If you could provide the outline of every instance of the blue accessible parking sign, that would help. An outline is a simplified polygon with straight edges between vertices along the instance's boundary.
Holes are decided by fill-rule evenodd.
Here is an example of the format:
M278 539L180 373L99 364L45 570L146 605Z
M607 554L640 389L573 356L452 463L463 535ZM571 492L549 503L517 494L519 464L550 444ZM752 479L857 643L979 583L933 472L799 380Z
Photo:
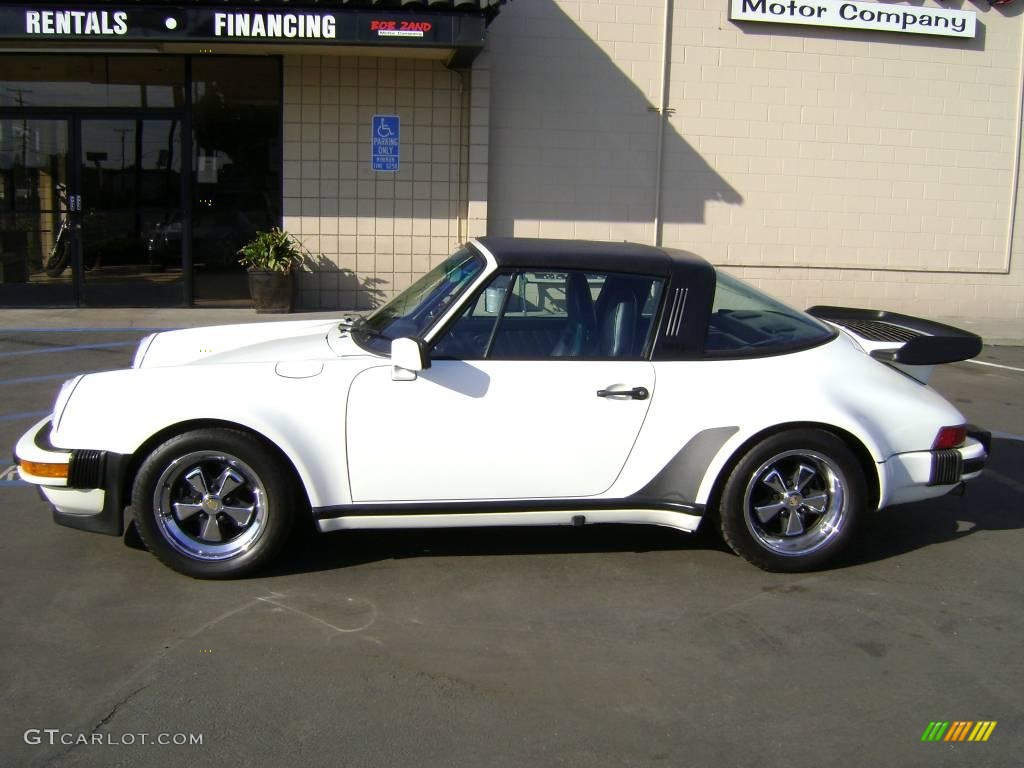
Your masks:
M400 117L392 115L375 115L372 119L372 170L394 172L399 171L400 143Z

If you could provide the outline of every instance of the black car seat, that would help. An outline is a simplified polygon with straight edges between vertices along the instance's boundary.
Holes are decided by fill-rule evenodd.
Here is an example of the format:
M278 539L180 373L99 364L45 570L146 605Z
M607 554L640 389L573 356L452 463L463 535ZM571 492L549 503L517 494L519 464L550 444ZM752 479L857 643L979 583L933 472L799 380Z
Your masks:
M571 272L567 274L566 287L566 298L567 320L562 332L551 353L552 357L578 357L591 355L596 335L597 326L593 300L588 283L583 272Z
M599 300L599 355L604 358L614 358L633 357L638 354L636 350L638 331L638 321L641 309L635 279L610 277Z

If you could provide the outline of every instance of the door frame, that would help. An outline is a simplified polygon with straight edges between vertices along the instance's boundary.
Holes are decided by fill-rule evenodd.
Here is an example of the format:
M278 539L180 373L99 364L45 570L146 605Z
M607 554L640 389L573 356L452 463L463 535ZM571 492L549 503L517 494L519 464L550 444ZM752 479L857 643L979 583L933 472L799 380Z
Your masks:
M85 278L83 267L83 245L81 235L81 210L71 210L71 197L81 195L82 123L89 120L178 120L181 126L181 178L179 202L182 215L181 264L183 274L181 298L178 303L163 306L190 307L193 289L192 252L192 187L193 183L191 110L184 105L179 108L72 108L57 107L0 110L0 117L12 120L47 120L64 122L67 127L68 152L66 172L70 231L72 281L71 281L73 306L84 306ZM65 306L59 299L55 301L26 306Z
M76 251L77 235L74 229L74 219L69 219L68 235L72 252L72 276L70 282L45 285L34 285L30 283L17 283L17 299L6 305L14 307L78 306L78 293L73 265ZM71 196L72 178L72 166L75 155L72 119L67 110L58 110L47 108L13 109L0 109L0 119L14 121L51 121L64 123L66 131L67 153L63 179L67 186L67 194ZM24 297L38 298L43 301L20 301ZM8 294L7 283L0 286L0 292ZM70 211L61 211L58 208L57 213L70 215ZM44 253L43 262L48 258Z
M81 195L82 181L82 123L91 120L178 120L181 127L181 180L179 186L179 205L182 215L181 264L183 278L181 282L182 292L178 303L164 306L183 307L191 305L192 287L192 211L190 207L192 178L191 156L192 146L190 111L183 107L179 109L102 108L64 109L54 110L69 114L71 137L69 152L73 160L72 167L69 171L69 194ZM88 201L83 201L79 198L80 205L72 220L74 235L73 242L73 254L75 295L78 306L86 306L86 285L83 260L84 246L81 236L81 226L82 206L88 206ZM100 302L92 306L107 306L111 305Z

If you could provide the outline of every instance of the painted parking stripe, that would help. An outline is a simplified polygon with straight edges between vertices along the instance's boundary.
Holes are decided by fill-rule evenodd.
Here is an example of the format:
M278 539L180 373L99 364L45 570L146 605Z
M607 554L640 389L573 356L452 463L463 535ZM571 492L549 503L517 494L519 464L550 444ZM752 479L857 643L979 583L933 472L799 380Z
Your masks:
M13 464L0 470L0 487L13 487L29 485L30 484L22 480L18 474L17 467Z
M63 346L38 350L31 350L0 353L0 358L57 353L82 350L107 349L129 347L133 347L137 345L136 341L130 342L117 342L94 344L87 344L67 346Z
M1024 442L1024 436L1011 433L1002 432L998 431L991 431L993 438L1015 441L1019 441Z
M23 412L17 413L0 415L0 421L11 421L35 418L39 418L50 414L52 410L46 410L42 411Z
M160 332L174 330L174 328L140 327L124 327L120 328L96 327L52 328L0 328L0 334L31 333L144 333Z
M7 385L26 384L56 380L67 380L79 375L87 375L91 373L98 373L102 371L92 371L90 372L74 372L18 378L8 379L0 379L0 385Z
M1024 368L1017 367L977 360L968 360L967 362L978 365L1012 371L1024 373Z

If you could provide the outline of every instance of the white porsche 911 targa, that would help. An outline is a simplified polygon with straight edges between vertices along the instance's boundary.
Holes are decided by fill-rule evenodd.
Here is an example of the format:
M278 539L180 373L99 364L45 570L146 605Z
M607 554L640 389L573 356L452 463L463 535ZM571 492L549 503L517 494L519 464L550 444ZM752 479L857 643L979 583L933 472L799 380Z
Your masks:
M470 242L369 317L249 324L158 333L142 339L131 369L78 376L64 383L51 414L22 437L15 450L22 479L39 486L60 524L119 536L132 518L148 548L169 567L198 578L247 575L279 553L296 519L310 514L321 532L344 529L641 523L694 531L707 517L738 555L767 570L797 571L821 567L839 554L868 510L943 495L981 473L991 440L926 384L933 365L974 357L982 347L978 336L925 320L883 312L825 307L794 311L686 252L637 245L567 241L484 238Z

